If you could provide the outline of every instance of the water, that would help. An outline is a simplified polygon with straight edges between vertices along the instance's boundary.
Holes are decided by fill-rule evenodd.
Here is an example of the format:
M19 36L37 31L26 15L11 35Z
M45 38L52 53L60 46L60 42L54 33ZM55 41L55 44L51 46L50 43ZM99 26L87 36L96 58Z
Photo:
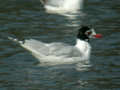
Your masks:
M0 90L120 90L120 39L119 41L120 35L120 0L103 0L105 1L99 0L86 0L84 3L84 9L78 13L76 17L68 17L63 15L51 14L46 13L43 8L39 1L40 0L10 0L4 1L6 0L1 0L0 7L0 34L3 34L0 37ZM12 42L5 38L9 35L13 35L20 39L31 38L37 39L41 41L49 43L52 42L62 42L70 44L75 44L75 36L80 24L91 24L98 32L103 34L103 38L99 40L91 40L91 44L93 48L91 57L89 65L84 65L83 63L79 64L58 65L50 66L41 65L37 59L33 57L30 53L18 45Z

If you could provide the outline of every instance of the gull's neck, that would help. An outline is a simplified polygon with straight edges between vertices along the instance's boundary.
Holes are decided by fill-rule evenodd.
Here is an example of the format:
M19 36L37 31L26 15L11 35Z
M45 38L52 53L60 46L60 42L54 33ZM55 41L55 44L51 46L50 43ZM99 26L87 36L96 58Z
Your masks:
M89 43L87 41L79 39L76 40L76 45L74 45L78 48L83 48L87 45L89 45Z
M84 59L89 59L90 54L91 50L91 48L90 44L86 41L79 39L78 40L77 38L75 47L79 49L78 50L84 55L82 56L86 58Z

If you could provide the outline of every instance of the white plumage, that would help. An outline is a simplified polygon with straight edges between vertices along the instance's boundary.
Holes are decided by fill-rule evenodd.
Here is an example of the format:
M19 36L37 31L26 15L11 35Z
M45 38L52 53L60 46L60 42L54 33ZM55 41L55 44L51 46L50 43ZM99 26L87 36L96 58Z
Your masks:
M77 42L75 46L71 46L67 44L61 43L55 43L47 44L34 39L25 40L24 43L22 41L18 41L18 40L11 37L9 37L9 39L18 43L24 48L31 52L34 56L40 60L42 61L40 62L63 62L61 63L65 62L63 63L68 62L75 62L81 60L88 60L90 55L91 46L87 43L89 42L87 42L77 39ZM77 58L78 60L75 59Z
M40 0L42 4L43 4L46 11L52 13L62 13L71 12L71 13L75 12L80 9L82 8L83 0Z
M84 26L85 27L80 28L77 36L76 43L74 46L71 46L67 44L61 43L49 43L51 44L41 42L41 41L33 39L24 40L24 42L17 39L11 38L13 37L9 37L7 38L19 44L24 48L31 52L33 55L34 56L40 60L40 62L49 63L49 62L52 63L59 63L57 64L66 63L74 63L78 62L82 60L89 60L90 57L91 47L88 41L89 41L90 38L100 38L101 36L100 34L96 34L94 30L88 27Z

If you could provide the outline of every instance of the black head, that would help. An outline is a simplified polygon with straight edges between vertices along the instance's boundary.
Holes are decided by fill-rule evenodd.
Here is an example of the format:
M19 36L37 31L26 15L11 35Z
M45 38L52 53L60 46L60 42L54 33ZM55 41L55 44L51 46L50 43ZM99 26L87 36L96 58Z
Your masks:
M77 37L78 38L82 40L89 41L90 38L100 38L102 36L100 34L96 34L94 29L87 26L82 26L79 30Z

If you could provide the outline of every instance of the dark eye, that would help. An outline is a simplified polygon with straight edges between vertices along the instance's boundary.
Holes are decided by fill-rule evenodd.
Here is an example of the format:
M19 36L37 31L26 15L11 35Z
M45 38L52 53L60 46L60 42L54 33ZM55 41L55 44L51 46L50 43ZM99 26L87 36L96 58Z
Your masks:
M87 32L87 35L89 35L93 32Z

